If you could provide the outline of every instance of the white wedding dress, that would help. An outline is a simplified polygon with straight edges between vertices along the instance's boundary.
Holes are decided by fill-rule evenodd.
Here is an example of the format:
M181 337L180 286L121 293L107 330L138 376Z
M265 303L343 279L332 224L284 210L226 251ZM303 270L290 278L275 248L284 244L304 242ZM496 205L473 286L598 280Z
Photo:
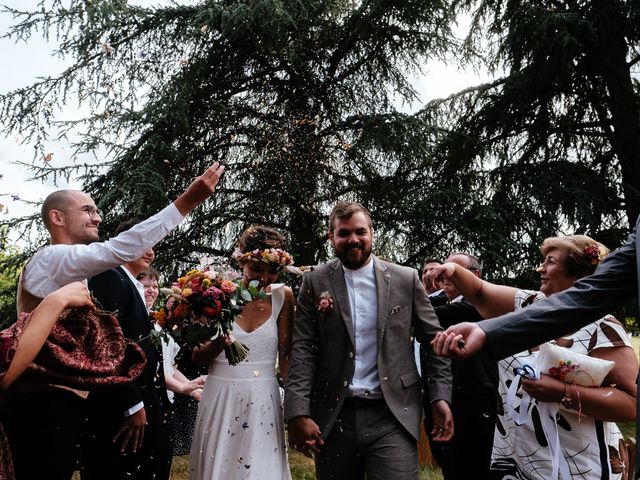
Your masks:
M251 333L245 333L235 322L233 332L236 339L250 348L248 356L241 364L230 366L223 352L210 363L208 376L199 404L189 463L190 479L207 480L253 479L258 480L291 480L287 457L281 401L275 369L278 346L277 318L284 302L284 284L272 284L272 314L263 324Z

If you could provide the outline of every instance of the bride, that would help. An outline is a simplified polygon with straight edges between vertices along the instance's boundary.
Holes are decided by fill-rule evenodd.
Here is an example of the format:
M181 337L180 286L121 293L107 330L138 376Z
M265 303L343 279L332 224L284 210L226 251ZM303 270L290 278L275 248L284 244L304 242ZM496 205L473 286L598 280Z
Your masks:
M279 376L286 378L289 363L294 299L291 289L275 282L281 269L292 262L292 256L285 251L285 238L274 229L262 226L254 226L244 231L237 241L234 256L242 269L244 284L257 280L261 289L269 294L263 299L256 299L246 304L242 313L234 322L234 337L249 348L248 358L234 366L229 365L224 353L222 340L208 342L194 349L193 360L198 365L209 365L209 374L200 400L190 456L190 479L214 480L221 479L252 479L287 480L291 478L288 466L281 401L276 373L276 355L279 361Z

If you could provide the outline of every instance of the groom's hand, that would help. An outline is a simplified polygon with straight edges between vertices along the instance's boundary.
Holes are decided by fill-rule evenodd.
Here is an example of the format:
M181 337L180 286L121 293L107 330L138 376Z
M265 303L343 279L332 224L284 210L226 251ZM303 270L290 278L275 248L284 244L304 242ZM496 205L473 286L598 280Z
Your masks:
M213 194L225 167L216 162L211 166L205 172L194 180L189 186L184 193L177 198L174 203L181 215L185 216L205 200Z
M319 427L310 417L304 416L297 416L288 421L287 425L288 431L289 446L298 450L308 457L312 457L310 450L317 454L320 450L319 447L324 444Z

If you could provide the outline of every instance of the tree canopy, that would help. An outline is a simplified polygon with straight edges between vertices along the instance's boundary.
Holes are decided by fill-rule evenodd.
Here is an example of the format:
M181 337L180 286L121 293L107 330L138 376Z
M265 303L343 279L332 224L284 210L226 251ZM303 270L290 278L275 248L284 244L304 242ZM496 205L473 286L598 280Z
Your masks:
M102 230L107 237L124 217L151 215L179 193L204 167L217 159L229 167L219 193L158 247L158 264L166 270L202 255L229 255L237 233L252 223L265 223L286 232L298 265L326 259L326 214L338 199L360 200L371 210L376 228L376 251L390 259L415 266L425 258L463 249L480 255L493 279L527 282L538 257L537 246L546 236L580 231L616 247L627 232L623 220L637 216L639 131L638 86L631 70L638 60L638 7L629 2L529 2L406 0L333 1L217 0L144 8L120 0L100 1L43 1L35 12L4 8L16 21L7 36L22 41L37 33L59 40L59 55L73 62L61 75L0 96L0 111L5 133L22 133L43 157L51 135L68 136L78 154L97 151L103 162L56 167L48 163L38 165L35 176L84 174L84 188L107 213ZM432 102L415 115L400 110L396 105L417 100L411 79L432 58L490 67L496 80ZM451 31L460 13L472 17L470 35L461 43ZM58 120L53 112L69 101L78 101L79 118L69 121Z

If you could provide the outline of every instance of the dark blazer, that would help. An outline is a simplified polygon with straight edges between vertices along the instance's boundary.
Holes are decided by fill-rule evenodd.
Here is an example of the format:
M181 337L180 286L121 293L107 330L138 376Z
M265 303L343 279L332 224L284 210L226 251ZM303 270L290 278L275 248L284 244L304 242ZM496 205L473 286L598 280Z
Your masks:
M93 399L104 403L108 403L110 411L114 412L122 418L123 412L142 401L145 407L148 423L157 423L161 421L164 409L168 404L163 373L161 353L152 342L149 336L153 326L146 307L142 300L136 287L121 266L92 277L89 281L89 289L94 295L103 309L110 311L117 311L117 317L126 338L138 342L145 354L147 363L143 373L135 383L102 395L100 399Z
M146 367L137 381L120 388L102 392L92 392L88 399L89 416L83 446L82 458L84 464L83 479L92 480L109 480L117 478L134 478L138 480L169 480L172 450L169 434L167 409L169 404L166 393L161 354L151 341L150 336L153 326L145 305L136 287L122 267L118 267L102 273L90 279L89 287L103 309L116 312L125 337L138 343L144 351L147 361ZM147 423L141 448L134 454L122 455L112 440L117 431L123 426L124 412L142 401L144 405Z
M477 323L486 334L489 347L496 358L503 358L575 331L593 322L607 314L613 309L637 297L640 287L638 282L639 274L639 266L637 262L638 248L636 241L636 233L640 220L639 216L636 226L624 245L608 255L592 275L578 280L571 288L534 303L526 308L492 319Z
M346 284L341 262L334 260L305 274L300 291L295 315L292 352L286 387L284 410L286 420L302 415L309 416L318 424L324 438L329 434L343 405L355 369L354 346L354 334ZM412 329L419 341L426 344L441 328L426 297L426 293L414 269L385 262L373 257L377 294L378 339L377 366L383 396L391 412L411 435L418 439L422 412L420 379L415 362L412 341ZM443 399L450 402L451 394L450 360L435 356L431 350L427 355L426 373L432 399ZM324 292L328 292L333 301L333 310L325 313L318 311L315 302Z

